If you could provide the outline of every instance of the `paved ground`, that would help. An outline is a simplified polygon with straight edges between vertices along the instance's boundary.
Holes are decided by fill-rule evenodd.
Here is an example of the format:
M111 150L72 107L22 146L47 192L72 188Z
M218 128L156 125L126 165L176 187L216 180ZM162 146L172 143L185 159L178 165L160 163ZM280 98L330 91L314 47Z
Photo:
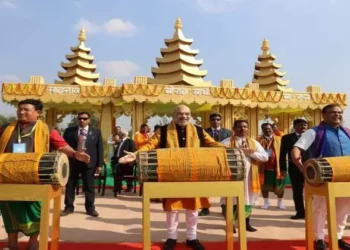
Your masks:
M96 196L96 207L101 216L96 218L86 216L84 209L84 197L80 194L76 201L76 213L61 219L61 234L60 238L62 241L81 242L142 242L142 218L141 199L139 196L131 194L123 194L114 199L111 190L106 190L106 197L101 197L99 193ZM286 196L285 203L287 210L283 211L279 210L275 207L276 203L276 199L271 199L270 204L274 205L268 210L259 209L262 204L262 198L259 202L253 212L252 219L252 225L258 229L258 232L252 233L248 233L248 240L275 239L304 239L304 221L293 221L288 218L294 214L294 210L293 203L291 199L291 190L286 190ZM204 241L208 241L212 242L225 240L225 223L223 218L220 213L219 198L212 198L212 207L210 216L200 217L198 228L198 237ZM161 204L151 204L152 234L152 241L159 242L166 239L165 220L165 215L162 210ZM183 241L185 237L184 213L180 215L179 236L179 240ZM4 229L0 231L0 240L6 240L6 235ZM345 235L350 237L350 225L348 225ZM0 225L3 229L2 219ZM25 236L20 238L25 241Z

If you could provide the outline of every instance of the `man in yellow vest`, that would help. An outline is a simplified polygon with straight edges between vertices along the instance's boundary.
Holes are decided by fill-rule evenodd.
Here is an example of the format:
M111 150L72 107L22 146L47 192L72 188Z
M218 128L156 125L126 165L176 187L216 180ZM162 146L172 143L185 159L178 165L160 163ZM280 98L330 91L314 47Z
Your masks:
M190 108L182 104L175 107L173 115L173 120L170 124L163 126L158 130L155 133L146 144L139 149L139 151L147 151L159 148L182 148L187 147L191 148L206 147L224 147L224 145L214 140L208 133L204 131L202 127L197 126L189 122L191 115ZM197 239L196 230L197 232L198 209L203 208L209 208L209 202L208 198L201 198L171 198L163 199L163 208L166 213L167 226L168 232L168 238L162 250L174 250L177 243L177 229L179 221L179 210L186 210L187 238L186 243L192 250L204 250L204 248ZM127 155L119 160L120 163L124 163L133 162L136 158L136 153L127 152Z

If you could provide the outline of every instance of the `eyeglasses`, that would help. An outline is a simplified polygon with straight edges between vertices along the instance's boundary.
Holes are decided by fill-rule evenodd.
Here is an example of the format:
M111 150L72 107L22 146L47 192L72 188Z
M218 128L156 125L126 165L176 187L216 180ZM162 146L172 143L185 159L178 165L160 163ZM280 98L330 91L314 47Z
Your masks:
M79 117L76 119L81 120L85 120L83 121L90 119L86 117Z
M211 121L220 121L222 119L218 118L212 118Z

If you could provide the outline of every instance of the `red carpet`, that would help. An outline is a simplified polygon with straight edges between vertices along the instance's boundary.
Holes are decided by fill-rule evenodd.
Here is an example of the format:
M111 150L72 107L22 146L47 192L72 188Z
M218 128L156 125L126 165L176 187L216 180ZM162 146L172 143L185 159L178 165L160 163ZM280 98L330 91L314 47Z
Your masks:
M59 250L80 250L78 249L87 250L94 250L98 249L109 250L142 250L142 243L75 243L61 242ZM305 240L291 240L285 241L271 240L266 241L256 241L248 243L248 249L251 250L305 250ZM226 250L226 245L222 242L217 242L213 243L203 243L206 250ZM190 249L183 244L178 244L175 250L186 250ZM155 244L152 246L152 250L161 250L162 244ZM235 250L239 249L238 243L235 243ZM0 243L0 247L5 247L4 242ZM24 243L22 247L24 250Z

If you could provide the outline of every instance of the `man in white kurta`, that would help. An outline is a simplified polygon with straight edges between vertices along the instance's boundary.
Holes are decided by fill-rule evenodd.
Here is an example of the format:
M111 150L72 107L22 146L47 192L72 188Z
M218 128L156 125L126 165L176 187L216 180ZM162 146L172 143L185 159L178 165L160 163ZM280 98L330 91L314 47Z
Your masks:
M258 169L257 162L264 162L268 161L268 155L263 148L260 143L255 140L248 137L249 123L245 120L238 120L234 122L233 128L234 134L232 137L225 139L222 143L229 147L238 148L242 149L246 157L246 177L244 182L245 186L245 201L246 223L246 230L250 232L254 232L258 230L254 228L250 225L250 215L252 211L252 207L255 203L260 193L260 187ZM226 198L222 197L221 201L222 212L225 217L226 211ZM234 197L234 204L236 204L236 200ZM234 206L234 213L236 210L236 206Z

